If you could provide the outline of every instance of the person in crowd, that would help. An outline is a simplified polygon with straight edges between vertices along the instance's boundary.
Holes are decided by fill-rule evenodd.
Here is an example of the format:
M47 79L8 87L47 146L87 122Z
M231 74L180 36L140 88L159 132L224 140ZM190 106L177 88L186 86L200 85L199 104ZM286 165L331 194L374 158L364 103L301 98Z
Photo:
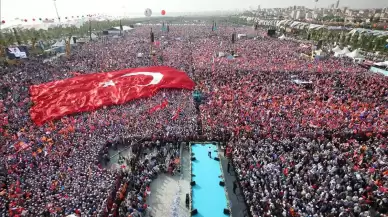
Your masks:
M37 57L31 57L18 65L2 66L0 73L0 167L6 172L0 174L0 214L4 216L65 216L71 214L82 216L142 216L149 208L147 204L151 181L161 172L173 174L181 169L175 162L180 153L174 144L179 141L210 140L228 141L228 155L236 171L243 195L253 216L382 216L388 214L388 167L387 163L388 95L388 77L368 72L348 59L338 59L331 56L321 60L302 59L299 54L311 52L312 43L303 41L307 46L302 47L300 41L282 40L266 37L263 30L255 31L249 28L220 26L213 33L207 25L171 25L169 33L154 32L159 43L154 44L155 56L161 58L137 57L138 53L150 53L149 26L139 26L132 33L119 38L108 38L74 48L69 58L44 61ZM33 105L29 96L29 86L91 73L157 65L165 65L185 71L196 83L196 88L202 95L202 101L199 105L188 90L160 90L151 97L133 100L125 104L105 107L95 111L69 115L37 127L30 119L29 110ZM121 161L130 163L125 170L112 170L102 166L109 163L108 146L123 140L131 147L135 157ZM234 31L257 35L256 39L237 40L233 46L238 57L217 57L217 53L231 51L230 36ZM154 112L149 110L166 100L169 106ZM300 84L300 80L307 81L310 85ZM140 138L149 142L136 143Z

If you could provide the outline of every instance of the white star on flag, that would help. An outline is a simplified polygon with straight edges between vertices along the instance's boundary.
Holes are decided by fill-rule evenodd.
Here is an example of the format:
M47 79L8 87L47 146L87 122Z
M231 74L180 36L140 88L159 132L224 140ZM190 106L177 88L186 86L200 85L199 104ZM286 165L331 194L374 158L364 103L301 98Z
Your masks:
M110 80L106 82L103 82L103 86L101 87L115 86L115 83L111 80Z

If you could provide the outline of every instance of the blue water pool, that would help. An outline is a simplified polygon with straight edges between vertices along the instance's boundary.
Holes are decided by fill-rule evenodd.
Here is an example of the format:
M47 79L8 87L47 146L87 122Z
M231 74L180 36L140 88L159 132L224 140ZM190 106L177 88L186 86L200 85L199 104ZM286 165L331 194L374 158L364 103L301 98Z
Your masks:
M227 199L225 194L224 187L220 186L219 182L223 180L219 177L222 173L219 161L215 161L213 157L218 156L218 152L214 152L214 150L217 150L217 146L212 144L195 144L191 146L192 153L194 153L196 160L192 162L192 174L194 174L192 180L196 182L196 185L192 187L192 208L197 209L198 213L196 216L201 217L224 217L229 215L224 214L223 211L227 206ZM208 153L208 148L211 147L212 151L212 158L209 158Z

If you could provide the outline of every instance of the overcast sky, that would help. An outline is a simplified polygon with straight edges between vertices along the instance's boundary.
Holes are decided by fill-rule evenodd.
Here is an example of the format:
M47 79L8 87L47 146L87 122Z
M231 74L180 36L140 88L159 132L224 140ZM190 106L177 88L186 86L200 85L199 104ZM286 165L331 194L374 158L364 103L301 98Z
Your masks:
M260 4L262 8L275 7L284 7L296 5L303 5L312 8L315 6L314 0L225 0L131 0L57 0L57 6L60 17L102 13L123 15L125 10L126 14L143 13L145 8L151 8L153 12L159 14L162 9L166 9L167 16L169 12L190 12L220 10L227 10L255 8ZM17 17L24 18L43 18L56 16L53 0L0 0L1 4L1 15L2 19L7 18L9 19ZM378 8L388 7L388 0L340 0L340 7L346 6L354 8ZM317 7L325 7L336 2L336 0L319 0Z

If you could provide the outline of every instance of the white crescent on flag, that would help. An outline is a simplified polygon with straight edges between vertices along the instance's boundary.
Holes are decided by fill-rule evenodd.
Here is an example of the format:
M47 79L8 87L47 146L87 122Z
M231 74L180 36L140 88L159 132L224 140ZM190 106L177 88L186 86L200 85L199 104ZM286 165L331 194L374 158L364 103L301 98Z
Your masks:
M161 79L162 81L163 75L163 74L159 72L136 72L132 73L126 74L120 77L126 77L138 75L144 75L151 76L153 77L152 81L148 84L144 85L137 85L140 86L145 86L154 85L160 83Z
M163 78L163 74L159 72L133 72L135 73L130 73L120 76L122 77L126 77L139 75L143 75L152 76L153 78L151 82L145 85L136 85L139 86L146 86L158 84L162 79ZM102 82L101 85L103 87L115 86L117 84L112 80L108 80L110 81Z

